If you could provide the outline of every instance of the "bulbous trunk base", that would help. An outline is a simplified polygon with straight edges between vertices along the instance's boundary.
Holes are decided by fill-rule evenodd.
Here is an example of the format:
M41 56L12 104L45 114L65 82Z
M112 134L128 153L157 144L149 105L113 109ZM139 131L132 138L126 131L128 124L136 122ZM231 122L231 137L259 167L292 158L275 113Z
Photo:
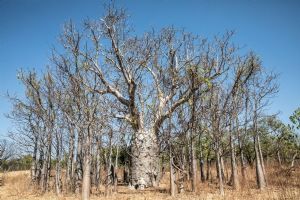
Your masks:
M138 131L136 134L131 147L131 184L137 189L142 189L145 187L153 187L158 186L159 181L160 177L160 168L159 151L157 142L157 138L153 131Z

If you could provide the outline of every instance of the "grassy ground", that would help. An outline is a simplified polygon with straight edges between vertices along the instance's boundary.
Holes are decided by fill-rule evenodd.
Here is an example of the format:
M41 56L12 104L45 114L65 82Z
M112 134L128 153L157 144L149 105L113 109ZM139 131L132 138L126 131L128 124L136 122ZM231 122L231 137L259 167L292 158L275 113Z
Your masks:
M192 199L228 199L232 200L237 199L300 199L300 172L299 168L293 171L284 170L273 167L268 169L267 173L268 189L261 191L257 190L255 184L255 171L249 168L247 175L247 183L243 185L239 191L233 191L229 186L225 186L225 196L221 197L218 193L218 188L216 180L204 183L198 183L197 188L198 192L194 193L188 192L189 188L188 182L186 185L186 192L182 194L179 194L172 198L168 195L169 185L169 180L168 173L166 173L162 180L159 188L151 189L147 189L143 191L130 190L125 186L118 186L118 193L112 193L109 197L105 197L104 192L104 188L101 187L99 191L93 190L93 194L91 195L91 199L105 199L128 200L135 200L142 199L140 200L165 199L181 199L185 200ZM48 192L45 194L39 194L30 184L30 177L28 171L20 171L16 172L11 172L4 174L0 174L4 179L4 185L0 187L0 200L20 200L18 199L49 200L71 200L80 199L80 196L76 196L75 194L63 194L60 196L56 196L55 192Z

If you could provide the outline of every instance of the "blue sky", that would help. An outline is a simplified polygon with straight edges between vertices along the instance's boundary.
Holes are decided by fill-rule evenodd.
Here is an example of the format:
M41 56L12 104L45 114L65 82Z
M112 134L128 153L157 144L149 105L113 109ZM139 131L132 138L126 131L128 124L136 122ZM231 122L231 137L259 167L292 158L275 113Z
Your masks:
M138 34L153 27L158 28L171 25L185 29L196 34L210 38L216 34L221 34L228 30L236 30L234 41L245 50L254 50L262 59L265 66L270 70L280 73L280 91L274 99L269 112L281 111L280 117L284 122L288 122L288 117L300 104L300 1L284 0L221 0L150 0L152 1L130 0L126 1L116 0L116 4L126 7L131 17L130 21ZM24 89L15 77L19 68L27 69L34 68L38 71L42 71L48 63L52 46L57 46L57 39L64 23L71 19L78 24L84 19L103 16L103 3L108 1L92 0L0 0L0 131L0 135L5 135L12 126L4 116L10 110L10 106L6 99L2 97L7 91L13 94L22 95Z

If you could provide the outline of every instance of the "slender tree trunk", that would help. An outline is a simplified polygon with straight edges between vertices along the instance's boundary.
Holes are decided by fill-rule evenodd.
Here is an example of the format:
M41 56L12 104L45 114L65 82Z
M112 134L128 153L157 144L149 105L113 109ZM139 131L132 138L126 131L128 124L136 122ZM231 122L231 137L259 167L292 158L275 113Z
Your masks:
M90 195L91 181L91 145L92 131L90 126L89 125L87 132L86 140L84 146L84 150L83 148L84 154L83 172L82 189L82 200L89 200Z
M262 169L264 178L265 179L265 183L267 184L266 173L265 169L264 160L261 147L259 133L257 133L257 142L258 146L257 144L260 160Z
M169 118L169 122L168 126L169 136L168 145L169 143L169 159L170 175L170 194L173 198L175 196L176 190L175 181L176 177L176 173L174 169L173 162L173 157L172 148L171 137L172 125L171 118Z
M220 159L221 163L220 161L221 167L221 174L224 182L225 181L229 178L228 177L227 172L226 175L227 175L225 178L225 167L224 160L223 156L220 155Z
M254 136L254 146L255 150L256 164L256 175L257 185L259 189L263 190L266 186L266 184L264 176L262 167L260 157L259 155L257 136Z
M37 169L38 167L37 171L37 175L38 185L41 186L42 172L43 165L44 159L44 151L43 149L45 148L40 147L39 150L39 158L37 166L38 166Z
M114 172L116 173L113 174L114 178L114 192L117 192L118 176L117 174L118 172L118 162L119 150L119 146L115 147L117 148L116 153L115 164L115 168Z
M204 167L204 163L203 154L201 140L201 134L199 134L199 145L198 143L199 147L200 153L199 152L200 156L199 162L200 168L200 178L201 182L205 182L205 178Z
M95 180L95 184L98 190L101 180L100 182L101 166L101 141L102 139L99 135L96 139L96 146L97 144L96 151L96 165Z
M211 171L210 173L211 166L211 162L209 156L210 158L210 147L209 149L206 160L207 160L206 163L207 163L206 174L206 180L209 181L209 180L211 177L210 178Z
M206 179L204 171L204 161L202 157L200 159L200 175L201 179L200 177L201 181L201 182L205 182Z
M175 182L175 171L173 165L173 158L172 154L171 147L168 148L170 148L169 152L170 158L170 164L169 162L170 168L170 194L172 197L175 196L176 191Z
M246 177L246 170L245 161L243 149L242 144L241 138L238 130L238 142L240 155L239 159L240 158L241 169L242 179L243 184L245 183Z
M244 155L243 146L243 141L241 136L240 133L239 129L237 129L239 144L240 156L241 170L242 176L242 180L243 184L245 184L246 178L246 168ZM243 132L245 136L246 134L247 136L248 120L248 116L249 98L250 97L246 96L245 103L245 123ZM238 127L239 122L237 117L236 119L236 123Z
M77 144L76 162L76 167L75 174L76 172L75 183L75 191L78 195L81 191L82 183L82 171L83 173L82 165L83 157L82 152L83 136L81 131L80 129L78 133Z
M234 143L233 138L232 132L232 128L229 129L231 129L230 132L230 144L231 160L231 175L230 182L233 187L233 189L237 190L238 189L240 188L238 177L237 170L236 159Z
M280 167L281 169L282 167L282 163L281 159L280 152L281 151L277 150L277 155L278 163Z
M108 196L111 194L111 185L113 180L114 169L112 165L112 130L110 134L109 145L109 149L108 156L106 152L105 154L106 164L106 174L105 191L105 195Z
M46 151L44 158L43 159L41 174L41 183L40 181L41 187L41 191L44 192L46 191L47 183L47 177L48 179L47 174L48 176L47 169L48 165L47 161L48 159L48 155Z
M45 150L43 162L41 178L41 189L43 193L46 192L48 184L48 180L51 166L51 152L52 140L52 136L50 132L49 132L47 136L47 146L45 146Z
M75 170L73 169L74 167L73 163L74 157L74 148L75 136L73 127L70 127L69 130L69 149L68 153L69 152L67 164L66 180L67 190L70 191L72 190L73 180L73 173L71 173Z
M291 163L290 168L293 168L294 167L294 163L298 153L295 153L293 156Z
M35 137L34 146L33 154L32 155L31 170L31 180L34 184L36 182L37 178L37 166L38 168L37 163L38 165L37 158L38 143L38 139L39 138Z
M62 188L61 181L61 148L62 142L60 138L61 136L58 135L58 133L56 133L56 165L55 182L56 193L58 196L61 192L61 186Z
M192 192L196 192L197 190L197 186L196 188L197 184L197 161L195 157L194 147L193 149L192 147L192 156L191 154L192 164L191 162L192 166Z
M219 184L219 191L222 196L224 196L224 188L223 181L221 162L220 152L219 147L217 147L216 152L217 167L217 171L219 175L218 174Z
M192 188L192 192L196 192L197 190L196 185L197 187L197 162L195 154L194 142L195 128L195 120L196 122L195 109L196 98L195 91L192 96L192 101L191 108L192 106L191 113L191 121L190 140L190 158L192 179L191 182ZM194 87L194 73L192 76L192 87Z
M188 180L188 181L190 180L189 173L190 175L188 166L187 162L186 153L186 150L184 146L182 149L181 155L182 153L182 164L181 168L184 172L185 171L189 172L184 175L184 180L182 181Z

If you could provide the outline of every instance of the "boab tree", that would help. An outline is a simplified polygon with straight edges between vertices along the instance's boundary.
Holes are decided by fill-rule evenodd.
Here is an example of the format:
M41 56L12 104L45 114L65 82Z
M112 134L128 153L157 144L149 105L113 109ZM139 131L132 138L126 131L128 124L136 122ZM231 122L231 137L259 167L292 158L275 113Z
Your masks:
M172 27L163 29L159 32L151 31L146 33L141 36L137 36L128 25L126 13L122 10L109 7L106 15L98 21L89 21L85 23L85 30L81 33L71 25L66 27L64 34L64 46L81 57L81 68L88 73L96 74L100 84L96 88L88 83L84 83L89 90L102 95L108 95L111 100L116 100L120 104L115 111L114 117L124 120L130 124L133 132L131 150L131 181L133 185L138 186L142 185L153 186L158 184L160 175L159 164L159 129L166 119L170 117L177 107L187 102L196 90L207 91L210 82L221 74L228 68L227 61L233 52L229 42L231 34L228 34L222 38L210 43L181 30L177 30ZM191 85L191 73L197 76Z

